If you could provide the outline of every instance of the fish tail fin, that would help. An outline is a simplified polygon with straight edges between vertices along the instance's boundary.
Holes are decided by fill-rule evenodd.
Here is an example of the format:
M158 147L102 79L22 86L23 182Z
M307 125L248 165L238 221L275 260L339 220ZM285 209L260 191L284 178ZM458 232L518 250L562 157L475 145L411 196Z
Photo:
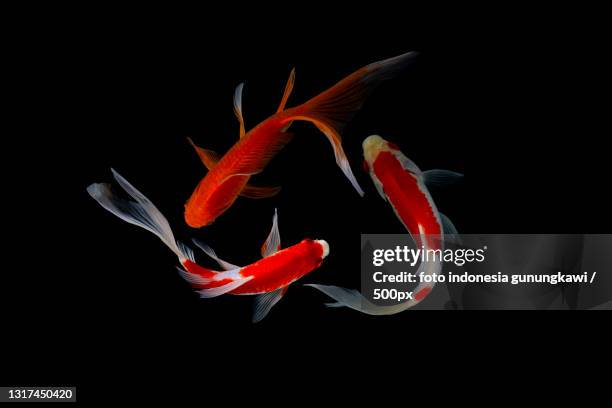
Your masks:
M177 267L180 276L184 279L194 288L201 298L211 298L220 296L224 294L229 293L251 280L253 276L242 277L239 273L242 268L238 268L222 272L208 269L192 263L186 262L184 265L185 268Z
M340 81L330 88L303 104L302 107L313 115L324 119L335 129L340 132L362 106L367 96L382 82L392 77L413 63L417 53L412 51L395 57L372 63L354 72Z
M180 242L175 240L172 230L167 220L164 216L150 200L134 187L118 173L111 168L114 177L118 183L128 194L134 201L122 199L116 196L111 190L110 185L103 183L94 183L87 187L87 192L94 199L104 208L126 222L136 225L149 231L159 237L177 256L181 263L187 260L194 261L194 256L192 250L188 247Z
M353 174L341 144L340 132L362 106L366 98L375 87L385 80L390 78L412 63L417 54L413 51L398 56L370 64L356 71L325 91L301 105L292 109L286 120L288 124L294 120L302 120L311 122L326 136L332 145L337 163L359 194L363 196L363 192Z
M341 287L329 285L311 284L307 284L304 286L310 286L324 293L336 302L330 303L326 303L325 305L332 308L347 307L366 314L373 315L388 315L395 314L414 306L418 302L410 301L391 306L381 306L373 304L358 291L354 289L349 289Z

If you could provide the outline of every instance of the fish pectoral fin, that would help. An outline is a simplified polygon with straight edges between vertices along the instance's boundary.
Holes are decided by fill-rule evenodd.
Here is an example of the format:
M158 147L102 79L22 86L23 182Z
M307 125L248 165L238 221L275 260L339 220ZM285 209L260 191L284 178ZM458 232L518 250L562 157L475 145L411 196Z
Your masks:
M440 212L439 213L441 220L444 234L458 235L458 232L456 228L450 219L444 214Z
M275 211L273 218L273 222L271 230L266 240L262 246L261 251L262 257L266 257L275 253L280 250L281 246L281 240L278 225L278 221L277 208Z
M442 225L442 229L444 234L444 238L447 242L455 244L461 244L461 239L460 239L458 231L452 222L445 214L438 211Z
M241 192L240 196L253 199L259 199L271 197L277 194L281 190L280 186L275 187L265 186L255 186L247 184Z
M212 150L204 149L198 146L193 142L191 138L188 137L187 139L192 146L196 151L202 162L208 170L211 170L217 163L220 159L220 155L216 152Z
M219 296L230 292L234 290L243 285L253 278L253 276L249 276L247 277L243 277L231 279L229 283L219 286L211 288L207 288L195 291L200 295L201 298L210 298ZM240 271L238 270L230 270L217 275L234 274Z
M256 295L255 300L253 317L252 320L254 324L262 320L270 311L275 304L283 297L287 290L288 286L274 290L274 291L258 295Z
M447 170L435 169L423 171L423 177L425 184L429 187L443 187L451 184L455 184L463 178L463 174Z
M293 68L290 73L290 75L287 82L285 87L283 96L277 110L277 113L282 111L284 110L289 97L293 89L295 81L295 68Z
M236 88L234 94L234 101L233 99L234 107L234 112L239 122L240 128L239 134L241 139L245 134L245 127L242 108L242 92L244 83L240 83Z
M258 173L250 173L246 172L248 173L237 173L231 174L227 176L220 182L217 184L220 186L229 181L235 177L250 177Z
M345 307L345 305L343 303L339 302L330 302L323 304L327 307L332 308Z

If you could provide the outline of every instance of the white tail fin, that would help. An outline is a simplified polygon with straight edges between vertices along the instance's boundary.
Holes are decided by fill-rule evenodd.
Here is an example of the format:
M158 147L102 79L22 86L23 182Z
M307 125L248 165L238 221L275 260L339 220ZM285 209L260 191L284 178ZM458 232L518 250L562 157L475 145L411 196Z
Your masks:
M336 301L335 303L327 303L326 307L347 307L369 315L389 315L398 313L411 308L415 306L421 302L433 288L434 283L420 282L413 291L414 297L406 301L393 305L384 306L375 304L371 302L357 290L330 285L310 284L304 285L315 288L324 293ZM442 270L442 265L441 261L428 261L424 260L419 265L418 270L422 270L425 275L439 275Z
M366 314L373 315L388 315L395 314L412 307L419 302L412 300L390 306L381 306L373 304L358 291L354 289L349 289L337 286L314 284L307 284L303 286L309 286L317 289L324 293L336 301L333 303L326 303L326 307L347 307Z
M166 218L148 199L121 176L115 170L111 169L114 177L118 183L135 201L125 200L115 196L111 190L109 184L97 183L92 184L87 188L87 192L104 208L118 217L129 223L136 225L149 231L157 236L176 254L180 261L189 260L194 261L193 251L183 244L175 240L173 233Z

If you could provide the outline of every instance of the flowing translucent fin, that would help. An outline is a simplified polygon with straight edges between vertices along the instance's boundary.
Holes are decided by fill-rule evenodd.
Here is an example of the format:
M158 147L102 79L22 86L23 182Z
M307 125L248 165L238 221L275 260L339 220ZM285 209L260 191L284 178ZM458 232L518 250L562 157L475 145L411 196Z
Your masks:
M212 280L210 278L206 278L197 274L189 272L182 268L178 267L177 268L177 269L182 278L186 280L188 282L193 285L206 285L210 284Z
M257 199L268 198L273 196L277 194L281 189L280 185L276 187L262 186L255 186L247 184L241 192L240 196L252 199Z
M308 121L312 123L325 135L332 146L337 164L359 194L360 196L364 196L364 192L360 186L353 173L350 164L341 144L341 138L338 132L328 124L316 118L305 116L297 116L292 119Z
M362 302L365 298L357 290L344 288L336 286L315 284L306 284L303 286L307 286L315 288L321 291L334 299L338 303L329 303L325 306L332 307L339 307L344 306L353 308L359 311Z
M234 94L234 112L239 122L240 126L240 130L239 132L240 138L244 137L245 133L245 127L242 108L242 92L244 83L240 83L236 88Z
M440 212L438 212L438 213L440 217L443 229L443 234L457 235L459 234L457 229L449 218L444 214Z
M441 221L444 238L443 236L445 242L455 245L462 245L462 240L457 229L453 223L444 213L438 212Z
M253 318L252 320L254 324L262 320L269 312L275 304L279 302L286 292L289 287L280 288L272 292L256 295L254 309Z
M423 171L423 176L425 184L429 187L442 187L457 183L463 178L463 174L447 170L435 169Z
M225 261L218 257L213 249L203 242L195 239L192 239L193 243L197 246L207 255L211 258L215 260L224 270L231 270L238 269L241 267Z
M417 53L409 52L404 54L370 64L356 71L317 96L296 108L296 115L301 113L321 119L339 132L361 107L369 94L382 82L393 77L414 62Z
M285 123L289 124L294 120L304 120L312 122L327 136L333 147L337 163L359 194L363 196L363 192L353 174L341 145L340 133L344 127L361 107L369 93L379 84L395 75L413 62L417 53L410 52L398 56L370 64L356 71L325 91L303 104L294 108L288 109L287 112L291 111L284 119Z
M246 283L254 277L250 276L248 277L235 279L228 283L217 287L197 290L201 298L210 298L219 296L230 292L238 288Z
M281 246L281 240L279 231L278 226L278 220L277 209L275 209L275 213L273 217L273 222L271 230L266 240L262 246L261 251L262 257L266 257L275 253L280 250Z
M172 230L167 220L151 201L135 188L116 171L111 169L114 177L118 183L135 201L125 200L115 196L111 190L109 184L97 183L92 184L87 188L87 192L105 209L125 221L131 224L136 225L154 234L162 240L177 256L181 262L186 259L194 261L192 250L175 240Z
M411 300L391 306L379 306L372 303L368 300L357 290L328 285L310 284L304 285L315 288L337 301L333 303L326 303L326 306L335 308L340 307L347 307L366 314L373 315L386 315L395 314L414 306L419 302Z
M295 81L295 68L293 68L290 73L290 75L286 84L283 96L281 101L277 110L277 113L282 111L284 110L289 97L293 89Z
M194 143L191 138L187 137L187 139L192 146L196 151L202 162L210 171L217 163L220 159L220 155L216 152L211 150L201 148Z

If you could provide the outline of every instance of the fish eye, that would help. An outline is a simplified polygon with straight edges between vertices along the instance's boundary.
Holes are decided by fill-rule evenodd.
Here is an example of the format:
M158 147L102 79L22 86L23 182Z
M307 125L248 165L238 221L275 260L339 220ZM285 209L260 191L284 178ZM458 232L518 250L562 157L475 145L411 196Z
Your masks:
M395 150L400 150L398 146L395 143L391 142L387 142L387 146L392 149Z

